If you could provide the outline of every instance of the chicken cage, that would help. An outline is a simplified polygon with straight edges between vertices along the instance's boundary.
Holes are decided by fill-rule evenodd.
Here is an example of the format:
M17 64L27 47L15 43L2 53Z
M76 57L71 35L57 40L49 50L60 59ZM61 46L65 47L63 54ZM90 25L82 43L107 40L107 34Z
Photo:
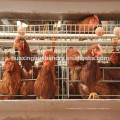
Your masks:
M57 55L58 59L56 62L55 69L57 76L56 74L55 80L58 81L58 86L60 87L57 94L55 95L57 99L81 99L82 94L74 94L70 93L70 85L72 85L72 83L77 83L82 82L79 78L75 81L74 78L70 78L70 70L69 65L68 67L69 61L65 58L67 58L67 52L68 48L72 47L77 50L81 50L80 51L83 57L85 54L90 46L94 44L98 44L102 45L102 47L104 58L105 59L101 58L103 60L98 60L98 62L103 63L108 63L110 54L115 53L119 54L119 51L113 51L114 46L115 46L114 42L114 38L116 41L117 38L117 42L116 49L119 50L119 37L116 37L113 33L114 28L120 26L119 21L101 21L101 24L99 24L95 27L103 27L105 30L105 34L102 36L97 36L94 29L91 31L86 31L85 29L86 25L89 28L90 25L84 24L80 25L76 24L70 24L69 21L60 21L62 20L50 21L41 21L13 20L9 20L2 19L3 24L7 20L8 22L13 24L9 25L4 24L0 25L0 34L1 38L0 42L1 46L1 68L4 64L4 62L7 57L7 53L10 52L11 54L11 58L15 60L22 66L20 60L19 52L18 52L16 48L15 51L12 47L14 43L14 40L16 36L20 36L17 30L21 25L26 27L26 32L23 36L27 41L30 47L30 51L36 52L35 66L31 66L34 68L36 66L41 69L42 65L42 59L41 59L43 54L46 49L51 50L55 47L55 52ZM100 67L103 71L103 78L105 73L104 74L105 69L109 69L113 70L120 69L118 64L118 66L110 67L111 66L105 67ZM102 82L109 82L115 82L119 84L119 79L115 79L113 80L109 79L105 80L104 79L100 81ZM21 79L21 81L35 81L37 80L33 78L33 74L31 79ZM82 34L79 28L79 32L77 28L77 26L78 27L84 27ZM111 94L107 95L98 95L101 96L120 96L119 94L115 95L109 95ZM0 77L2 81L2 76L4 71L1 70L1 72ZM55 40L55 45L50 41L54 38ZM17 97L24 96L24 95L17 94L19 95L10 95L12 96L19 96ZM26 96L34 96L35 98L35 94L30 94ZM9 96L9 95L5 95L1 94L1 96ZM73 26L76 29L72 30ZM16 98L19 99L21 98Z
M29 120L62 120L76 120L80 119L87 120L95 120L114 119L119 120L120 115L119 114L120 84L120 19L119 0L112 1L112 0L97 1L93 0L87 1L89 0L63 0L59 1L55 0L33 0L22 0L10 1L6 0L4 1L0 1L0 63L0 120ZM50 66L44 59L46 52L53 52L52 54L56 59ZM19 76L15 77L11 72L8 76L6 73L10 70L13 70L11 62L8 65L9 58L14 60L16 67L18 64L20 70L14 69L15 74ZM49 96L52 89L54 92L52 98L47 97L45 98L37 94L41 93ZM18 86L7 80L7 77L14 79L19 82ZM89 57L93 57L93 60L88 60ZM19 48L19 45L23 45L23 48ZM4 85L2 87L3 81L6 81ZM103 29L100 32L97 28ZM43 66L47 66L45 71ZM99 58L97 52L101 55ZM52 83L48 82L53 79ZM46 71L49 67L50 71ZM17 30L22 27L22 30ZM44 91L48 88L47 92ZM92 45L93 49L90 49ZM6 63L8 66L5 67Z

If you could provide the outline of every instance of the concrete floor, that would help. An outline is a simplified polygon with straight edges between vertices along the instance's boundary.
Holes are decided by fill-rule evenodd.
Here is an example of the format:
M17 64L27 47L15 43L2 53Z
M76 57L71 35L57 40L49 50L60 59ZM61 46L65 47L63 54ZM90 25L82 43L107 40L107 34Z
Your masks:
M0 101L0 120L120 120L120 100L22 100L20 101Z

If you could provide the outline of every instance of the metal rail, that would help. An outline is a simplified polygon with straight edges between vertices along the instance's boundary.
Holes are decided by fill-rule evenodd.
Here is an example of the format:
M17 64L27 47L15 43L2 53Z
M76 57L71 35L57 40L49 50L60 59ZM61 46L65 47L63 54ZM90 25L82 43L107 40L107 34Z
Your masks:
M61 46L61 44L63 48L64 47L67 45L68 46L90 46L96 44L100 44L102 46L113 46L114 45L114 41L56 41L55 44L55 46ZM48 40L50 41L36 40L27 40L28 44L31 46L36 46L34 45L38 46L36 45L43 46L52 46L52 41ZM14 40L12 39L8 40L4 39L6 40L0 40L0 46L5 46L3 45L7 46L5 45L13 46L14 42ZM120 46L120 41L118 41L117 44L117 46Z
M95 34L73 34L65 33L67 34L62 33L64 34L60 33L52 33L54 34L46 33L27 33L23 36L21 34L21 37L52 37L63 38L63 37L66 38L113 38L117 37L113 34L104 34L103 36L99 37ZM18 33L0 33L0 37L13 37L20 36ZM118 36L117 38L119 38Z

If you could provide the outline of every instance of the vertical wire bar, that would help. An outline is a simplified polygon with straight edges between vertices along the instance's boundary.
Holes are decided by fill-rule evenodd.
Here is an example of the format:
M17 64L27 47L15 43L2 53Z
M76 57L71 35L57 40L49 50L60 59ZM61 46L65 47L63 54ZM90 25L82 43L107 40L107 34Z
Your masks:
M15 51L16 62L19 62L18 50L16 48Z
M39 35L40 33L40 29L41 29L39 24Z
M90 30L90 25L88 23L88 31L87 31L89 36L90 33L89 28ZM91 30L94 31L94 29Z
M66 27L66 35L68 31L67 30L67 24Z
M104 67L103 69L103 81L104 79Z
M5 60L5 49L4 51L4 62Z
M49 25L51 24L48 24L48 35L50 31L49 28L50 28Z
M5 26L2 26L4 34L5 34Z
M0 80L2 80L2 70L0 66Z
M76 23L75 25L75 35L76 33Z
M10 33L9 27L11 26L8 26L8 33Z
M54 24L52 24L53 30L53 36L54 38L55 29L54 28ZM54 23L55 23L55 22L54 21Z
M69 63L68 59L66 59L67 63L66 68L67 75L66 73L67 77L66 75L67 80L66 78L67 82L67 94L69 99L69 72L68 61ZM66 55L68 58L67 53L67 44L66 47Z
M32 80L33 78L33 69L34 65L32 68Z
M60 94L59 87L60 89L60 84L59 83L60 83L59 79L60 81L60 77L59 72L60 74L59 67L59 63L57 63L58 67L58 79L59 77L58 81L58 87L59 85L58 92L58 100L59 98ZM59 58L59 47L57 47L58 56Z
M63 46L61 44L61 54L62 52L61 57L61 61L62 73L62 100L63 98L63 92L64 92L63 88L64 90L63 85Z
M85 33L85 23L84 25L84 35Z

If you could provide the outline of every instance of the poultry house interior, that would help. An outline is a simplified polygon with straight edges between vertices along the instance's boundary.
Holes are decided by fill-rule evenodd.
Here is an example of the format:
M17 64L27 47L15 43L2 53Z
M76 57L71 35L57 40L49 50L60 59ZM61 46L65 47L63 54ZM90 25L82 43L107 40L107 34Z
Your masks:
M0 67L0 105L3 107L7 117L1 114L0 117L7 120L12 115L6 113L7 106L9 106L9 102L15 102L13 112L25 109L28 111L29 107L22 108L28 105L33 110L39 105L46 110L48 104L51 108L46 112L53 111L51 106L55 101L57 109L57 106L61 112L64 108L67 114L68 110L73 110L72 107L78 103L78 105L82 112L87 109L87 104L89 107L95 106L97 111L101 105L106 110L112 112L111 107L115 111L116 107L110 105L114 104L118 106L120 98L120 10L119 6L120 2L119 0L103 0L99 1L91 0L75 0L74 2L71 0L64 0L60 1L56 0L24 0L12 0L10 1L6 0L1 2L0 3ZM101 118L97 113L95 117L93 109L91 111L90 120L104 120L106 111ZM23 120L29 119L34 116L30 115L26 117ZM55 118L53 114L51 114L51 120ZM44 117L39 120L49 120ZM82 119L87 119L87 117L81 116ZM5 106L1 103L4 101L6 102ZM112 113L110 118L115 118ZM97 114L100 118L101 119L96 119ZM23 113L17 114L16 120L18 116ZM42 111L39 107L37 111ZM51 102L51 104L45 102L47 101ZM67 108L62 107L64 104ZM76 116L72 117L77 120ZM35 116L39 116L37 112ZM19 109L19 104L22 104ZM89 5L85 6L87 2ZM47 57L51 59L44 59ZM52 57L56 59L51 60ZM120 109L116 108L118 112ZM63 113L65 117L67 115ZM46 108L42 107L45 105ZM34 107L32 102L34 102ZM69 108L67 107L71 104ZM108 102L108 104L104 103Z
M55 65L55 79L59 88L58 92L55 94L55 98L58 99L81 99L83 95L79 93L79 89L75 94L73 91L71 87L75 82L75 88L76 90L78 86L77 84L81 82L82 82L80 78L80 71L77 73L74 64L71 69L71 65L70 67L69 64L70 61L65 58L71 57L75 54L76 55L73 51L73 55L70 56L66 55L70 53L68 53L68 49L71 47L75 49L75 50L79 50L82 57L85 57L85 55L90 45L99 44L102 46L102 53L104 57L105 58L98 59L98 63L100 68L103 73L103 76L105 76L106 69L111 69L111 71L118 69L119 72L119 62L114 65L115 66L108 65L110 61L110 58L111 54L117 54L118 58L119 56L119 36L115 36L113 32L116 27L120 27L119 21L101 21L101 24L97 24L95 28L103 27L104 31L104 35L99 36L96 32L95 29L90 30L86 28L87 24L78 24L78 23L74 21L73 23L69 20L54 20L56 21L50 20L46 21L46 20L39 21L27 20L23 20L17 19L19 20L11 19L1 19L1 27L0 31L1 39L0 41L1 45L0 60L1 68L1 72L0 76L1 80L2 81L4 70L2 70L2 66L4 65L4 61L6 60L8 56L8 52L10 52L10 57L18 62L21 67L25 67L24 66L21 61L21 52L19 52L19 49L13 49L13 46L17 44L13 41L16 40L16 36L20 37L21 36L28 42L29 50L26 52L30 51L35 58L36 59L32 58L35 63L36 64L32 64L32 68L33 70L36 66L40 70L43 65L43 59L42 61L43 53L47 50L53 50L53 47L58 59ZM36 81L36 77L33 75L35 71L33 71L32 74L31 78L29 77L22 77L22 72L21 75L21 81L27 83L30 81ZM117 78L110 77L108 78L103 78L102 82L110 83L114 82L119 85L119 79ZM23 35L19 35L19 34L18 30L21 26L25 28L25 34ZM85 59L81 58L79 61L80 70L81 69L84 64ZM24 94L20 93L17 95L10 95L13 96L19 96L15 98L20 99L22 100L20 96L24 96ZM27 94L27 96L33 96L34 100L35 96L34 92L30 94ZM103 93L98 95L98 96L102 95L105 96L105 94ZM113 94L109 94L108 96L114 96ZM29 99L26 96L24 99ZM1 94L1 96L4 96L4 94ZM117 94L119 100L119 94ZM26 45L24 44L24 45L26 49ZM6 94L5 94L6 97L8 95ZM27 61L25 64L27 65ZM113 74L114 77L114 73L110 73ZM88 19L89 17L85 18ZM25 62L24 59L23 62ZM26 55L27 57L27 52Z

